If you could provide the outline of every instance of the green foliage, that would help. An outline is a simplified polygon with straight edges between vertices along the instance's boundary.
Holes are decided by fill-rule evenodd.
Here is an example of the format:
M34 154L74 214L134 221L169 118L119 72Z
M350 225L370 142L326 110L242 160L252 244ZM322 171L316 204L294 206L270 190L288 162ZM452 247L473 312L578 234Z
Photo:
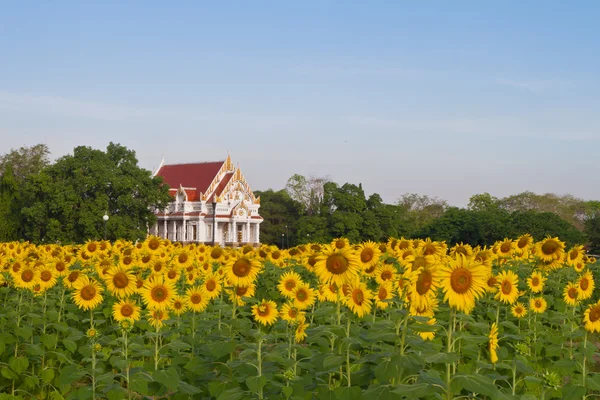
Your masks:
M106 225L107 238L113 240L119 238L132 240L141 239L146 236L148 227L156 221L152 209L163 209L169 201L168 188L159 177L152 178L150 172L138 167L135 152L117 144L110 143L105 152L82 146L74 149L74 153L63 157L37 174L30 175L24 183L22 217L23 215L22 237L35 242L81 243L87 239L101 239L104 235L104 222L101 217L106 213L110 218Z
M260 213L264 220L261 224L260 231L260 239L262 243L277 245L284 248L288 245L294 245L297 241L297 237L296 233L298 220L300 216L300 212L301 206L299 202L291 198L285 190L274 191L270 189L265 191L258 191L254 194L261 197L261 204Z
M589 245L589 252L593 254L600 254L600 213L585 221L585 233L587 237Z

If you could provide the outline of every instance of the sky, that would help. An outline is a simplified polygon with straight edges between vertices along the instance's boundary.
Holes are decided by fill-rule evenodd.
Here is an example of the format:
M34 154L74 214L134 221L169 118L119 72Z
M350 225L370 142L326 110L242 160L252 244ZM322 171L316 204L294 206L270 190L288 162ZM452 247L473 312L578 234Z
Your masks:
M426 1L232 1L222 2L106 1L4 2L0 16L0 155L22 146L47 143L55 160L82 145L104 150L110 141L135 149L140 166L153 171L164 157L166 163L223 160L229 152L254 190L282 189L293 174L327 177L338 183L361 183L367 195L378 192L387 203L394 203L405 193L419 193L447 200L451 205L465 206L472 194L488 192L499 198L522 192L569 194L588 200L600 198L598 158L600 151L600 3L595 1Z

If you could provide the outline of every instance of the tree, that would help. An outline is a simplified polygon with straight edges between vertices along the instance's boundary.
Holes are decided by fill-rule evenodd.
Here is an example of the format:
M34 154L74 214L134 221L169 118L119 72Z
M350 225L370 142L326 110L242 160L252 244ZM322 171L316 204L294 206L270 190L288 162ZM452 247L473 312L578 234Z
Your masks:
M46 167L38 174L28 176L25 185L22 214L24 219L22 235L26 239L37 242L81 243L88 239L98 239L104 236L104 222L101 217L106 213L110 218L107 224L108 238L113 239L119 238L131 240L143 239L147 234L148 228L157 221L153 210L164 209L171 200L168 189L160 177L152 177L150 172L139 167L135 152L117 144L110 143L105 152L83 146L75 148L73 154L62 157L54 164Z
M398 206L401 210L403 230L407 236L411 236L417 233L426 225L430 222L442 216L448 207L447 201L432 197L411 193L406 193L398 201Z
M478 194L471 196L468 206L468 210L478 211L498 209L498 205L499 199L493 196L486 192L482 194Z
M298 242L297 228L296 225L300 215L301 204L289 196L287 190L274 191L270 189L265 191L256 191L254 195L261 197L261 204L260 213L263 218L260 229L260 239L262 243L280 246L282 246L282 237L284 247L288 245L293 246Z
M18 240L19 236L20 217L19 206L19 187L14 175L11 164L7 164L0 178L0 221L3 221L0 225L0 242L4 242Z
M302 175L296 174L288 179L285 189L290 197L301 205L301 212L307 215L313 215L319 212L322 204L324 193L324 185L331 180L326 177L316 177L311 175L307 178Z
M585 223L585 232L587 239L589 247L588 252L591 254L600 254L600 212L591 218L587 219Z
M4 173L8 165L12 166L12 171L17 182L23 182L27 176L38 173L49 164L49 150L46 144L38 144L30 147L22 147L17 150L13 149L8 153L0 156L0 174Z

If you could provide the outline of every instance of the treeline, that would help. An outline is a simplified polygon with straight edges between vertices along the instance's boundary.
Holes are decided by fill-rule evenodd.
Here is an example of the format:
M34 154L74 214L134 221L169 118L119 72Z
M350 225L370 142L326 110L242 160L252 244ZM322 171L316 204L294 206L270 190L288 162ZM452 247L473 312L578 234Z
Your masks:
M295 175L289 179L285 189L256 192L261 198L261 214L265 220L261 226L261 242L287 247L309 242L328 242L334 238L344 236L355 242L370 240L377 241L386 241L391 237L431 238L435 240L443 240L451 244L462 242L474 245L490 245L504 237L514 238L525 233L530 233L538 240L550 235L559 237L569 245L586 244L589 252L600 252L600 201L584 201L569 195L539 194L526 192L499 199L487 193L472 196L467 208L450 207L446 201L424 195L405 194L394 204L385 204L377 193L366 196L361 185L347 183L340 185L325 178Z
M105 151L83 146L76 147L72 154L60 158L53 163L49 161L49 148L44 144L12 150L7 154L0 156L0 241L26 240L36 243L81 243L88 239L121 239L134 240L146 238L148 226L152 226L156 219L151 209L162 208L170 201L167 186L162 184L162 178L152 178L150 172L139 167L135 152L117 144L110 143ZM109 217L108 221L102 220L105 214Z

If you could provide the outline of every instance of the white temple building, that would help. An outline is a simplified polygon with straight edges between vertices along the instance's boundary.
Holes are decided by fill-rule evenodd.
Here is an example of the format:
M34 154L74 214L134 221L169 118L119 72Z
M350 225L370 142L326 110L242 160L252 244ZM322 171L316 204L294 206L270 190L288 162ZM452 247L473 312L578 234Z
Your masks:
M259 214L260 198L255 197L238 166L234 167L228 154L226 161L167 165L163 160L153 176L161 176L170 187L169 192L174 200L165 209L156 211L157 224L149 230L151 234L174 241L188 243L192 242L228 246L237 246L249 244L256 246L260 245L260 225L263 219Z

